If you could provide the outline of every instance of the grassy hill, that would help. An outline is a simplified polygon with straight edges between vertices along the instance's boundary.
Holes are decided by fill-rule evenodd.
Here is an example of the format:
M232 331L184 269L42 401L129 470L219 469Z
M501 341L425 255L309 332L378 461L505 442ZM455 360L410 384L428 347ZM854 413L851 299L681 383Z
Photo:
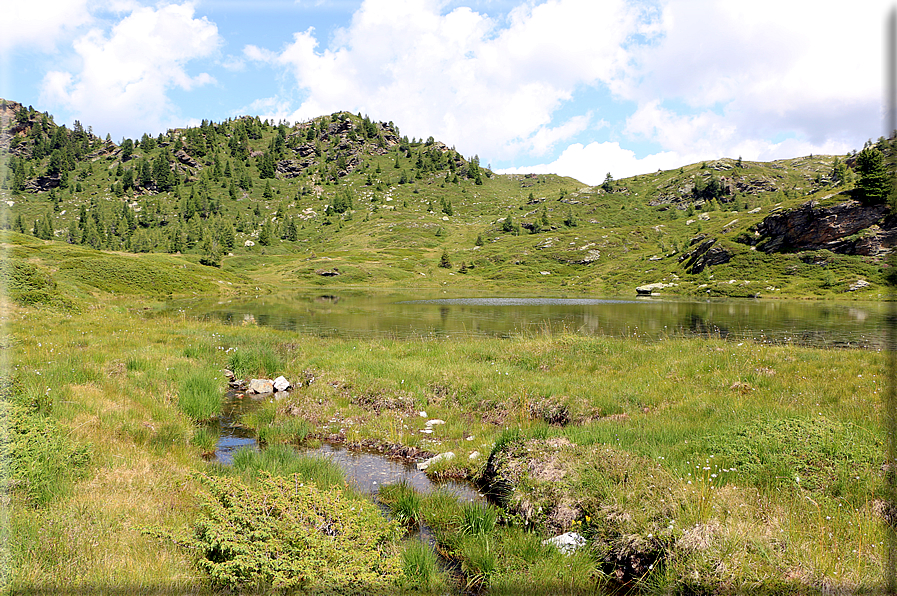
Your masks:
M720 159L589 186L570 178L553 175L497 175L434 139L407 139L393 123L374 122L360 115L338 113L291 125L246 117L115 143L95 137L78 122L71 131L54 123L52 116L5 100L0 107L0 139L6 171L0 182L4 202L0 227L81 247L83 256L114 250L121 262L164 263L163 254L179 255L193 267L209 266L208 278L246 274L260 283L311 285L440 286L632 296L639 285L660 284L653 290L686 295L878 297L884 285L883 249L843 255L826 248L765 252L758 231L771 214L789 212L813 200L823 207L851 201L851 156L811 156L765 163ZM856 241L883 226L877 219L849 235L835 250L856 253ZM153 253L155 258L128 262L123 253ZM151 282L148 287L179 293L179 287ZM846 176L834 179L838 163L847 165Z

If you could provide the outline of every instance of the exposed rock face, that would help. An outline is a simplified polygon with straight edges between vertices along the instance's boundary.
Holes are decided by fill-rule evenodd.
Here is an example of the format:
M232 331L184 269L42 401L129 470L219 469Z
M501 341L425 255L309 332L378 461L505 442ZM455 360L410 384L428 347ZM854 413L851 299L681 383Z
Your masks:
M757 245L757 248L767 253L826 249L836 253L872 256L888 253L897 243L897 218L888 214L888 205L878 205L868 206L852 200L828 207L819 207L817 202L811 201L793 210L768 216L757 226L755 239L744 238L739 241Z
M198 167L199 164L185 151L182 149L176 152L174 156L181 164L194 168Z
M713 266L730 262L732 255L724 247L717 245L717 239L713 238L704 240L703 235L692 240L692 245L697 242L701 242L695 249L682 255L679 259L680 263L684 263L683 267L690 273L700 273L706 266Z
M32 180L27 180L24 185L26 190L33 193L50 191L49 190L60 186L60 180L58 176L39 176Z

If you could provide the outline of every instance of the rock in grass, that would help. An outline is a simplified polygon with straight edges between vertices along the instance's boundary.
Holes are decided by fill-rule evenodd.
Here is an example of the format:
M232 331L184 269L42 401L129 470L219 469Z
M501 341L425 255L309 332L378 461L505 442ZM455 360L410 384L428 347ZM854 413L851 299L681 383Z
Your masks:
M274 393L274 383L268 379L251 379L248 386L248 393L261 394Z
M581 535L575 532L568 532L543 541L542 542L543 545L550 545L555 547L566 555L574 552L586 544L586 539Z
M444 452L446 453L439 454L435 456L417 464L418 470L423 471L427 469L431 465L444 460L448 461L454 459L455 455L453 452Z
M283 376L278 376L273 382L273 387L275 391L280 392L286 391L290 389L291 385L289 381Z

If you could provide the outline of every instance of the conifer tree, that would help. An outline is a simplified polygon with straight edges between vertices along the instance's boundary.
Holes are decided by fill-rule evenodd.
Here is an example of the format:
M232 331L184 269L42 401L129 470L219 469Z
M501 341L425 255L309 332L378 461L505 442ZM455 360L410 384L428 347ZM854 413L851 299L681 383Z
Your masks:
M866 204L877 204L884 203L887 199L891 189L891 181L886 168L883 154L876 147L870 146L865 148L857 155L856 168L859 175L856 186L859 192L859 199Z

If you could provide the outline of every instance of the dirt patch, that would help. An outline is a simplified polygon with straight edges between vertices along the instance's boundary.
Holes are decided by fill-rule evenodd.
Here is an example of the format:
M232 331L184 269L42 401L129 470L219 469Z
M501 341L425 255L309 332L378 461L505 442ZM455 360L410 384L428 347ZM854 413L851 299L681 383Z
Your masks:
M369 392L358 395L351 395L350 402L364 409L379 413L385 410L398 411L410 414L414 411L414 400L411 396L403 394L389 394Z

